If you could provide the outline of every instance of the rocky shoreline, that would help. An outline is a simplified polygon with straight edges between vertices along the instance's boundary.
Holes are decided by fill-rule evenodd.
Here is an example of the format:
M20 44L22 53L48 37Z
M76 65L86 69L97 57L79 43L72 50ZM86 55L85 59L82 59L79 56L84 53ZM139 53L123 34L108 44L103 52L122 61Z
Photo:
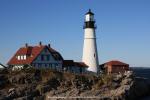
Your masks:
M150 95L150 81L144 78L135 77L133 73L132 72L128 72L123 74L119 74L107 75L104 74L100 76L88 75L78 75L71 73L67 73L58 72L53 70L45 69L26 69L19 71L15 71L13 72L9 70L5 69L5 70L0 71L0 99L7 100L15 99L18 100L42 100L46 99L48 100L53 98L59 99L56 97L60 97L60 100L64 98L67 99L71 99L75 100L78 99L78 100L88 98L91 100L99 100L103 99L114 100L114 99L121 100L126 100L141 99L146 96Z

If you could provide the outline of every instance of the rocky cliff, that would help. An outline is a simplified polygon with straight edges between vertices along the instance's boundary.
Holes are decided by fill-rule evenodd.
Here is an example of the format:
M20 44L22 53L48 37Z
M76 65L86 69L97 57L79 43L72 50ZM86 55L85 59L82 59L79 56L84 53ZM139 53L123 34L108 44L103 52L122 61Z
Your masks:
M112 100L116 99L121 100L128 100L139 99L145 96L148 96L150 92L150 84L148 80L143 78L136 78L132 72L128 72L123 74L119 74L107 75L103 74L99 76L89 75L78 75L71 73L67 73L58 72L53 70L45 69L26 69L19 71L11 71L6 69L1 71L0 72L0 100L2 99L7 100L12 99L23 100L27 99L28 100L38 100L59 98L57 97L69 99L74 98L72 99L88 98L95 100L95 99L99 100L101 99Z

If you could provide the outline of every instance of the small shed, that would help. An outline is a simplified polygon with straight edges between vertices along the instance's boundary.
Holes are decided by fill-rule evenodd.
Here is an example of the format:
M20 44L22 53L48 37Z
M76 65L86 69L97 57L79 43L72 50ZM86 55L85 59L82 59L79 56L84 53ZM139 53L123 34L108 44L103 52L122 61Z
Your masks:
M129 64L127 64L123 62L115 60L111 61L105 63L101 65L100 64L101 69L103 69L107 74L114 73L123 73L129 70Z

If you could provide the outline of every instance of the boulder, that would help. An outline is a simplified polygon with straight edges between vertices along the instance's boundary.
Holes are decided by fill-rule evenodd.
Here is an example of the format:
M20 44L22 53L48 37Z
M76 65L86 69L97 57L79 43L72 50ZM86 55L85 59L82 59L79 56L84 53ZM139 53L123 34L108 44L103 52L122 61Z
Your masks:
M3 89L6 85L7 84L9 83L8 78L4 75L0 75L0 89Z
M16 89L14 88L10 88L8 91L8 96L6 97L13 98L17 97Z

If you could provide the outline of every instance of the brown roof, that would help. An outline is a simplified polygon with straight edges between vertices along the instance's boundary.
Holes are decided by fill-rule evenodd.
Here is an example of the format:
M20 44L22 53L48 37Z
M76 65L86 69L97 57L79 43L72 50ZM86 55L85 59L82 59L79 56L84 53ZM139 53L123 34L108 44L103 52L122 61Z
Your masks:
M130 65L125 63L124 63L120 61L115 60L111 61L110 61L104 64L111 65Z
M63 58L59 52L54 49L50 47L46 46L49 50L54 58L54 59L58 61L59 60L63 60Z
M74 66L74 61L72 60L63 60L63 64L64 68L66 66Z
M87 65L83 62L74 62L76 66L81 67L86 67L87 69L88 65Z
M39 46L33 46L23 47L19 49L16 53L10 60L8 63L8 65L14 65L18 64L16 65L21 64L31 64L37 57L42 51L44 48L48 48L49 52L51 52L51 53L55 60L63 60L62 55L61 57L60 53L53 49L45 45L41 45ZM17 56L21 56L19 55L27 55L27 59L25 60L19 60L18 61Z
M81 62L75 62L72 60L63 60L63 64L64 68L65 66L69 66L80 67L88 67L85 63Z

